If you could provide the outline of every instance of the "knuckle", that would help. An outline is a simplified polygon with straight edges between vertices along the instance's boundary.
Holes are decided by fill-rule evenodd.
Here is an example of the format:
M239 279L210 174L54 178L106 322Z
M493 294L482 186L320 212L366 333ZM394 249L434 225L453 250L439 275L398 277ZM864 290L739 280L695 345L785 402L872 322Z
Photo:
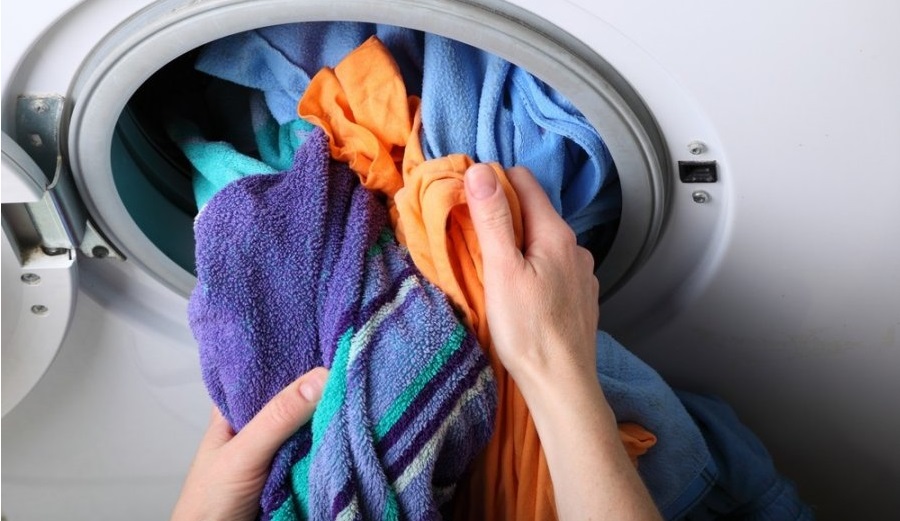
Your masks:
M558 226L553 235L556 242L559 246L571 248L576 247L577 249L577 239L573 230L563 222L563 226Z
M583 267L589 271L593 272L595 264L593 254L588 250L582 247L577 247L576 252L579 261Z
M268 420L273 427L287 427L292 426L300 415L300 406L282 395L277 397L270 402L266 408Z
M487 209L479 213L478 219L485 228L489 230L500 230L509 227L510 218L508 209L501 206Z

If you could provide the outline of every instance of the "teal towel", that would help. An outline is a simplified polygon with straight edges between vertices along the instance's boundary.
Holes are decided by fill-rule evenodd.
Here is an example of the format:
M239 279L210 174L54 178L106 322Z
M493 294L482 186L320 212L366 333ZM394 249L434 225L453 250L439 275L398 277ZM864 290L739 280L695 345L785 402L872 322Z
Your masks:
M290 169L296 151L315 127L305 121L297 119L279 125L270 114L261 96L255 95L250 97L250 111L253 134L256 142L258 158L239 152L231 143L223 141L209 141L204 138L199 128L193 123L184 119L173 119L168 126L169 136L180 148L193 167L193 187L197 208L201 210L212 197L229 183L250 175L271 174Z

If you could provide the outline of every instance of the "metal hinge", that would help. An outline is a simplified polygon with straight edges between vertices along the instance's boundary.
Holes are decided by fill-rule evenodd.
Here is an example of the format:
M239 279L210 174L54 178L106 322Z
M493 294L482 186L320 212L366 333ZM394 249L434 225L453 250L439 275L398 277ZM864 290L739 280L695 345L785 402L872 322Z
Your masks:
M88 257L124 259L124 255L107 241L91 222L79 196L67 163L63 159L60 137L61 122L66 108L64 97L57 95L22 95L17 100L16 123L16 141L35 162L47 178L46 192L40 201L25 205L41 241L41 248L47 255L61 255L76 247Z

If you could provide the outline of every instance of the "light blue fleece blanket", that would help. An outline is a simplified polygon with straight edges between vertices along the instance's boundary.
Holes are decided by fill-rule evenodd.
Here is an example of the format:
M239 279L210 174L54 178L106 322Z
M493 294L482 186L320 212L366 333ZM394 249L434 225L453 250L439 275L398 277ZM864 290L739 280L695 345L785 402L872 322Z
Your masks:
M422 94L422 140L425 157L432 158L457 153L465 154L480 162L497 162L506 167L524 165L533 172L557 211L577 234L618 217L621 209L620 192L612 157L600 135L579 111L562 95L526 71L494 55L459 42L431 34L425 34L425 63Z
M195 64L196 70L263 92L270 110L279 125L297 119L297 106L311 79L322 67L334 67L349 53L373 35L377 36L391 51L400 68L410 94L419 94L422 80L422 62L423 34L415 31L388 25L348 22L310 22L272 26L240 33L212 42L204 47Z

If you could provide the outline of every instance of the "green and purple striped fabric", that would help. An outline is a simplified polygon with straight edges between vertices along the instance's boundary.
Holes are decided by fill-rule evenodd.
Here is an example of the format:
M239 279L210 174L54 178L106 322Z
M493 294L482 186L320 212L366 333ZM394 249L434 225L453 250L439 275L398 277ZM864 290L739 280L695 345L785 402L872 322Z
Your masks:
M261 501L262 518L282 521L306 519L437 519L454 492L454 485L491 436L497 397L492 373L474 336L461 324L443 294L423 278L391 234L383 202L359 185L356 176L343 165L329 160L326 137L316 130L298 152L289 172L244 178L228 185L212 198L196 222L198 284L189 303L190 322L199 346L204 379L213 399L237 431L246 424L273 395L308 369L322 364L332 369L321 401L310 424L300 430L277 453Z

